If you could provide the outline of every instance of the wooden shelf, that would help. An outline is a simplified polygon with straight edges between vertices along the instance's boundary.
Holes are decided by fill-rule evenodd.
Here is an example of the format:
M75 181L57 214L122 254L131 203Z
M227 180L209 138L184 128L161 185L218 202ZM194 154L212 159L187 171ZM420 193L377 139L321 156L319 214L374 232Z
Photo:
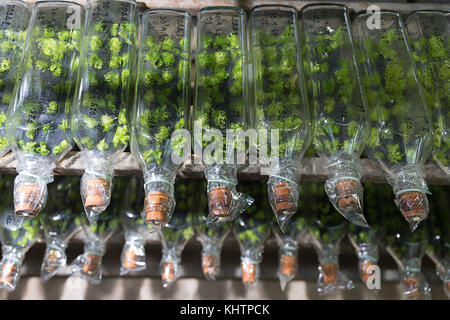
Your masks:
M314 158L304 158L302 161L301 180L306 181L325 181L328 176L328 171L326 167L326 160L321 158L316 157ZM79 152L72 151L58 163L54 172L58 175L82 175L84 171L84 165ZM120 176L137 176L142 174L137 161L133 155L128 152L123 152L120 157L118 163L115 168L115 175ZM362 166L364 171L361 182L387 183L384 172L376 162L370 159L362 158ZM448 185L449 182L443 171L433 162L426 163L426 181L431 185ZM242 180L265 180L268 176L260 174L261 165L244 165L238 171L238 178ZM182 167L177 175L183 178L204 178L203 165L190 164ZM0 173L12 174L16 174L16 162L13 153L10 152L0 159Z

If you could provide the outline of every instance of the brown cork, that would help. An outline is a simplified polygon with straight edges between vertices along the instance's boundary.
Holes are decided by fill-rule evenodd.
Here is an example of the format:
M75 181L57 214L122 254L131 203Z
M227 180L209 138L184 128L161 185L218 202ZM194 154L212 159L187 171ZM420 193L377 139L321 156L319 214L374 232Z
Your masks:
M255 282L256 278L256 265L252 263L243 263L241 264L242 276L242 282L245 284L251 284Z
M448 290L450 291L450 282L448 282L445 284L447 289Z
M164 226L169 221L167 221L170 210L170 197L167 192L159 191L155 191L148 193L145 199L144 204L144 210L147 224L150 222L156 225L160 225Z
M295 256L287 255L282 255L281 258L281 273L286 276L295 276L296 262Z
M84 194L85 200L84 205L86 209L90 210L96 207L106 207L107 203L105 197L106 192L104 191L110 189L110 181L105 179L99 178L93 178L84 180L84 190L85 190Z
M175 270L173 262L164 262L163 269L161 276L163 281L174 281L175 279Z
M15 207L15 214L19 216L34 217L39 213L39 209L40 193L40 188L39 184L33 183L24 183L20 185L16 188Z
M371 261L365 261L361 263L360 264L360 271L362 279L366 283L373 274L373 271L369 271L369 267L372 266L376 266L376 264Z
M59 257L59 251L55 249L50 249L47 254L46 259L47 263L45 265L44 270L49 273L54 271L57 267L56 266L60 264L58 263Z
M292 198L292 194L290 184L286 182L278 182L273 188L273 194L275 206L275 210L277 215L284 214L292 214L296 212L296 205Z
M208 195L209 211L211 215L216 216L222 217L230 215L230 209L232 197L230 189L227 187L216 187L211 190Z
M203 273L207 275L215 275L217 272L216 256L214 254L210 253L207 253L202 256L202 261Z
M83 273L88 274L90 274L96 272L98 268L98 266L100 262L100 256L91 254L87 254L85 260L85 262L83 268Z
M336 263L332 263L328 262L329 263L325 263L321 264L322 275L323 277L323 281L325 285L332 284L336 284L337 280L337 271L338 267Z
M425 196L421 192L417 191L407 191L399 195L399 205L400 209L405 216L406 219L411 220L415 220L415 218L420 218L420 220L424 219L426 216L425 206L426 204Z
M336 183L335 188L337 199L338 208L344 211L361 211L362 209L360 204L357 198L353 196L354 192L354 188L358 186L358 182L354 180L349 179L347 180L342 180Z
M2 265L0 281L2 283L10 283L10 285L13 281L13 277L12 279L14 273L17 269L17 266L13 263L6 263Z
M127 249L125 253L125 256L123 264L123 268L126 269L132 269L136 268L136 253L134 249L134 248L131 247Z
M420 280L414 277L408 277L403 280L404 285L406 286L406 290L409 291L408 296L408 297L413 298L417 298L421 296L421 293L419 289L420 285Z

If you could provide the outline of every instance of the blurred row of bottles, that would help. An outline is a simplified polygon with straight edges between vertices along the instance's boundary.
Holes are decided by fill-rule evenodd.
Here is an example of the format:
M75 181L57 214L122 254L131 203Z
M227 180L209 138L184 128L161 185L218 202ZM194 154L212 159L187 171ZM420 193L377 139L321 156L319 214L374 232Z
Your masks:
M436 272L442 281L446 294L450 294L450 246L448 210L448 187L432 187L434 198L430 203L432 214L429 220L412 233L396 212L395 206L389 196L390 191L386 184L365 184L367 191L366 204L367 218L371 225L370 229L351 224L335 211L318 183L306 183L301 194L307 199L293 218L283 234L274 218L265 193L264 181L243 181L243 191L254 193L258 201L234 222L220 226L206 225L207 199L204 195L205 183L199 180L178 180L177 185L177 203L172 221L162 230L144 222L140 214L144 198L141 190L143 182L141 178L117 178L118 192L114 193L108 214L101 215L96 226L88 223L79 200L79 178L57 176L55 183L51 185L49 204L39 218L26 220L19 227L13 212L12 196L7 196L1 204L1 220L0 237L3 255L0 265L0 285L8 290L14 290L19 279L26 252L37 242L45 242L46 247L41 270L41 278L45 281L58 274L69 274L87 279L90 283L100 284L102 276L102 259L107 249L108 240L116 233L116 239L122 235L125 241L119 266L121 275L144 270L147 266L145 252L146 241L155 233L160 237L162 246L160 269L163 286L168 287L182 275L182 253L185 245L194 237L202 244L201 262L203 272L207 280L213 280L220 275L221 252L224 241L233 233L240 246L242 283L251 289L259 282L265 242L273 235L279 248L279 263L278 276L283 290L296 277L302 244L311 244L317 253L319 274L317 289L320 294L327 295L354 288L354 283L339 270L340 243L345 236L349 237L358 258L358 268L361 279L376 293L381 276L378 263L380 247L384 246L397 263L403 290L403 297L409 299L431 299L431 293L429 285L421 272L421 263L425 252L436 265ZM79 231L84 242L84 253L67 266L66 250L72 237ZM9 195L6 191L13 184L13 176L2 176L0 192Z

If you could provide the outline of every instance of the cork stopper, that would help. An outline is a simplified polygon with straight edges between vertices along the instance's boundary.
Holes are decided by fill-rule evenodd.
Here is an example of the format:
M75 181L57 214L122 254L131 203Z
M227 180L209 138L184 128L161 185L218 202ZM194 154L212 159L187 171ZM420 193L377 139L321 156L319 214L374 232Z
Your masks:
M323 281L325 285L332 284L336 284L337 282L337 271L338 267L336 263L327 262L320 265L322 271Z
M15 271L16 273L17 268L16 264L10 262L6 262L6 263L2 265L1 272L0 283L5 283L12 284L13 282L13 278Z
M273 188L273 195L275 206L275 210L277 215L285 214L290 215L295 213L297 209L295 201L293 201L292 196L291 187L289 183L285 182L280 182L275 184Z
M287 276L294 276L295 274L296 264L296 260L294 256L290 255L282 255L281 258L281 274Z
M360 271L361 277L364 282L367 282L372 275L373 275L373 271L369 271L369 267L374 266L376 266L376 264L371 261L365 261L361 263L360 264Z
M107 200L105 196L107 194L106 190L109 190L110 186L110 181L106 179L100 178L92 178L84 180L84 190L85 190L84 194L85 200L84 205L86 209L91 210L97 207L105 207L108 205Z
M230 209L232 197L230 189L227 187L215 187L210 191L208 196L209 204L209 211L212 216L226 217L230 215Z
M17 187L15 195L15 213L17 216L28 217L34 218L39 212L39 204L41 196L41 189L39 184L35 183L23 183Z
M60 265L59 260L61 258L61 254L58 250L51 248L48 252L45 259L44 260L45 265L44 266L44 271L48 273L54 272L58 267Z
M247 262L243 262L241 263L242 277L242 282L245 284L252 284L255 282L256 278L256 265L252 263Z
M175 270L173 262L167 262L169 261L165 262L164 263L163 268L161 276L163 281L165 281L170 282L175 280Z
M216 257L214 254L210 253L206 253L202 255L202 261L203 273L206 275L216 275L217 273L217 268Z
M154 191L149 193L148 193L145 199L144 203L144 207L145 219L146 223L151 223L156 225L160 225L164 226L167 222L168 216L170 212L170 197L167 192L159 191Z
M337 198L337 204L339 209L343 211L362 211L361 205L359 199L354 196L355 192L354 190L359 184L359 182L351 179L341 180L337 182L335 186L335 190Z
M136 253L133 247L129 247L125 252L125 255L123 263L123 268L126 269L132 269L136 268Z
M97 255L91 254L86 254L85 261L83 268L83 273L86 274L91 274L97 271L99 266L101 257Z
M403 281L404 284L406 288L408 298L419 298L421 295L421 291L419 290L420 286L420 280L414 277L406 277Z
M420 221L426 218L427 214L426 209L427 200L426 202L426 196L422 193L418 191L407 191L399 194L399 207L401 211L405 218L409 221Z

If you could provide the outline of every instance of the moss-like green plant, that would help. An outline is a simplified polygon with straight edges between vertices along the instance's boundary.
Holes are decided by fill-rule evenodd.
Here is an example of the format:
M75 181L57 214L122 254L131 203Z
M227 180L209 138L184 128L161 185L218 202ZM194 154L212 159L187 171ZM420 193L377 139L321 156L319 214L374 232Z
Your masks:
M133 79L132 69L134 64L136 37L135 10L135 4L127 3L120 1L109 1L99 0L92 3L96 10L88 16L87 30L84 39L86 50L85 60L81 75L82 80L77 93L78 100L72 116L73 127L72 131L75 141L81 150L99 151L103 153L112 153L126 148L130 138L130 131L127 110L130 104L131 83Z
M179 129L186 129L186 115L189 104L190 58L190 18L179 13L163 15L149 12L143 17L144 21L142 35L139 62L138 89L135 99L135 121L133 125L135 129L134 136L138 157L142 158L146 168L170 163L171 155L173 151L181 157L183 154L183 147L186 141L181 135L178 140L171 141L172 131ZM164 27L168 24L179 24L181 19L184 31L160 36L155 25Z
M20 60L22 59L26 36L26 30L30 13L29 7L21 3L8 3L8 13L4 19L12 19L12 23L5 21L1 21L5 23L0 31L0 155L4 154L9 148L6 136L6 115L12 95L15 82L19 74L17 69L20 69ZM4 9L6 12L6 3Z
M307 20L314 11L306 11L303 24L305 40L305 55L310 58L304 60L306 70L308 70L309 86L314 112L315 123L313 144L318 154L330 157L338 153L342 153L359 157L364 149L364 139L369 128L368 114L366 113L365 98L361 91L358 71L355 67L352 56L353 48L348 28L344 25L332 26L337 22L331 19L329 24L316 24L312 21ZM328 9L317 7L316 10L326 15ZM342 9L342 19L345 13Z
M79 64L80 40L82 30L76 29L67 29L66 24L66 17L61 15L62 8L57 8L51 22L48 17L39 21L39 25L32 26L28 41L25 60L21 70L21 75L13 99L9 113L11 124L8 128L9 141L14 150L37 154L52 159L56 159L70 149L72 144L69 132L68 118L70 109L69 98L72 96ZM48 9L43 7L36 7L34 13L36 15L49 13ZM4 60L0 67L5 73L9 66Z
M359 20L357 26L358 61L365 72L362 78L370 108L370 115L372 122L372 127L368 141L368 154L385 164L387 168L408 164L423 163L427 158L432 146L432 127L428 110L422 97L422 92L416 79L415 72L412 64L410 52L398 22L400 18L393 14L385 13L385 17L393 22L391 27L377 31L369 36L364 29L363 23L364 17Z
M410 35L412 52L417 69L417 73L423 88L425 99L433 119L434 129L434 158L447 167L450 165L450 145L449 124L450 115L448 108L450 101L450 40L444 29L438 24L445 23L447 16L443 13L428 14L419 12L409 17L406 24Z
M254 69L253 76L256 113L255 125L257 129L265 129L270 128L279 130L279 158L291 158L296 154L302 156L309 141L309 111L302 96L304 92L302 75L298 61L299 48L297 44L294 24L287 24L280 34L271 33L270 28L258 27L253 27L251 41L255 43L252 54ZM270 133L267 137L270 141Z

